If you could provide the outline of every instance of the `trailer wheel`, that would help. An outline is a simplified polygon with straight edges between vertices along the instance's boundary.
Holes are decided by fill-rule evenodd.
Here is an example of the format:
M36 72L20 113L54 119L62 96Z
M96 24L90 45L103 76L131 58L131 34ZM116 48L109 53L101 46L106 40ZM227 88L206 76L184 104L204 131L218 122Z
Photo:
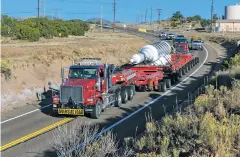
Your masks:
M166 79L166 87L169 88L171 87L171 79Z
M162 82L160 82L160 88L161 92L166 92L167 91L166 82L164 81Z
M134 95L134 92L132 86L129 86L128 91L127 89L128 93L128 100L132 100Z
M193 62L191 60L190 64L190 68L193 68Z
M190 65L190 61L187 65L188 70L189 72L191 68Z
M101 100L98 100L97 104L95 105L91 114L91 118L98 119L99 119L102 111L102 104Z
M128 101L128 92L126 88L124 88L121 93L122 99L122 103L126 104Z
M182 74L183 75L187 74L185 72L185 68L183 68L185 67L181 68Z
M197 63L199 63L199 57L197 57Z
M181 78L182 78L183 72L182 71L184 70L180 69L179 68L178 77Z
M121 107L122 105L122 99L121 92L117 91L115 97L116 98L115 105L117 107Z
M186 75L188 72L187 64L184 68Z

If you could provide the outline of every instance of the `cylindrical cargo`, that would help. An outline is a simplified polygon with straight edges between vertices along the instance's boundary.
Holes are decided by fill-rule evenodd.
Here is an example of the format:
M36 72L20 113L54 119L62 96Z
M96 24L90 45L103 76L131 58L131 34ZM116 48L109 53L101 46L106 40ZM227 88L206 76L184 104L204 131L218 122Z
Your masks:
M171 54L171 47L169 43L165 41L162 41L153 45L147 45L140 49L139 53L133 55L130 61L133 64L139 64L141 63L151 65L165 65L169 63L170 63L171 59L170 52Z
M225 7L225 18L228 20L240 20L240 5L238 4L234 5L228 6Z

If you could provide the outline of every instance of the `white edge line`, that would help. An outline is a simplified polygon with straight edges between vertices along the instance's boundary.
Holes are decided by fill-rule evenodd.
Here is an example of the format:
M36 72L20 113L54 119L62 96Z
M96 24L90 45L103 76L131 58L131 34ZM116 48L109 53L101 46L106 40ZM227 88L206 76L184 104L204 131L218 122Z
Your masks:
M96 138L100 137L100 136L108 131L118 125L124 121L128 119L134 115L147 107L155 102L159 100L164 96L171 92L171 91L179 86L187 80L193 75L204 65L208 58L209 53L207 49L203 46L206 52L206 56L203 62L196 70L183 80L179 83L166 92L162 94L162 95L155 99L149 102L137 110L127 116L123 118L117 122L111 125L107 128L103 129L103 130L92 137L90 141L95 139ZM79 148L80 147L84 146L84 143L82 143L78 145L71 151L75 151L74 150ZM60 155L59 157L61 157Z
M48 107L52 105L53 104L49 104L49 105L39 108L41 109L36 109L31 111L17 116L6 120L1 122L0 124L2 124L13 120L24 116L35 112L43 109Z
M196 70L183 80L179 83L166 92L162 94L162 95L155 99L149 102L142 107L130 114L119 121L113 124L107 128L102 131L103 132L105 132L109 130L122 122L134 115L150 105L159 100L164 96L171 92L174 89L178 87L192 76L203 66L208 58L208 54L209 54L208 50L204 47L204 48L206 52L206 56L203 62Z
M119 124L123 121L127 119L133 115L139 112L145 108L146 107L160 99L167 94L180 85L185 81L188 79L198 71L203 65L206 61L208 57L208 53L209 53L207 49L204 46L204 48L206 52L206 56L204 61L195 71L182 81L180 83L173 87L162 95L157 98L146 104L142 107L132 113L126 117L122 119L116 123L112 125L108 128L105 128L109 130L110 129L115 126ZM39 109L36 109L34 110L20 115L6 120L1 122L0 124L4 124L5 123L13 120L24 116L35 112L48 107L52 105L52 104L45 106Z

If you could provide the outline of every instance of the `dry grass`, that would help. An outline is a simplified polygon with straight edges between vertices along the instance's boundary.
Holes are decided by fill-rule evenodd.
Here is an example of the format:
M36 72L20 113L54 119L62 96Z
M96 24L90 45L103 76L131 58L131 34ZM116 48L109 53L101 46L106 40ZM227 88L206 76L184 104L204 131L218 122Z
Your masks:
M96 134L99 130L97 125L92 125L89 123L78 121L77 120L68 125L66 125L58 128L54 130L53 137L54 137L52 143L51 143L57 152L59 156L61 155L65 157L99 157L113 157L111 156L118 157L130 157L133 153L132 149L127 148L129 147L122 148L120 151L117 147L117 142L114 135L110 132L107 133L96 139L92 142L91 141L92 136ZM80 143L85 143L85 147L79 147Z
M19 91L25 88L30 88L42 87L49 81L57 82L60 81L60 70L61 66L65 66L70 65L73 59L84 57L101 57L103 62L112 63L119 65L120 64L128 62L131 55L137 52L140 48L146 44L146 41L137 37L130 35L119 33L104 32L102 33L88 33L83 37L78 37L72 36L68 38L43 39L37 42L26 42L12 41L6 44L2 44L2 59L7 60L10 66L8 67L11 71L13 77L7 82L3 77L1 81L2 87L2 93L7 92L12 92Z

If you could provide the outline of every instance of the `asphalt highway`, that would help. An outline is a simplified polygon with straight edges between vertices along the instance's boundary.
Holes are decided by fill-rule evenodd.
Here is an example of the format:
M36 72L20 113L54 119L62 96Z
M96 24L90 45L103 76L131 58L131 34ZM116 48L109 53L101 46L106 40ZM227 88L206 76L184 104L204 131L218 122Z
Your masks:
M114 127L113 131L120 140L128 136L133 136L137 133L143 132L144 128L146 113L151 112L154 119L156 119L165 115L166 113L171 111L176 103L176 96L179 102L187 98L189 92L191 92L196 89L199 85L203 83L203 76L208 74L214 67L217 63L218 57L217 52L212 47L205 45L206 50L197 52L196 54L200 59L200 63L189 71L187 75L182 78L183 82L176 86L169 92L164 94L164 93L151 92L137 93L132 101L129 102L121 108L111 108L105 111L97 121L86 117L79 117L73 120L88 121L99 124L106 127L115 123L141 107L162 95L162 97L144 109L130 117L126 120ZM5 146L7 144L17 142L17 140L27 135L31 135L31 139L9 148L1 152L2 157L12 157L19 156L23 157L52 156L56 155L51 147L52 131L47 132L34 138L34 132L50 126L55 123L60 121L65 122L72 121L71 117L67 121L65 117L53 117L50 115L51 111L51 107L47 107L42 110L38 110L40 106L46 106L50 102L45 102L41 104L31 104L27 106L2 115L1 128L1 146ZM149 40L153 43L158 42L158 38L147 34L137 33L140 36ZM136 33L131 30L126 31ZM20 117L13 118L17 116Z

